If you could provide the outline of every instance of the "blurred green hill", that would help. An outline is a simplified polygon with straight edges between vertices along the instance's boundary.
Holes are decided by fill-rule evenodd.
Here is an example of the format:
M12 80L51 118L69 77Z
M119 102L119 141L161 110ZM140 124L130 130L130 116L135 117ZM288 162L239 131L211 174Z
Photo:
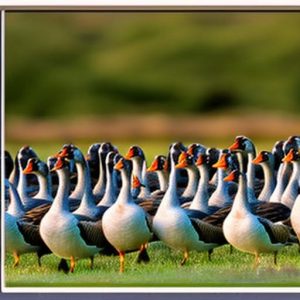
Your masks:
M128 113L151 113L192 114L211 112L232 112L244 110L254 112L261 110L298 114L300 110L299 100L300 96L300 14L234 13L115 13L38 13L9 13L7 16L6 43L6 118L19 116L37 119L58 117L91 116Z

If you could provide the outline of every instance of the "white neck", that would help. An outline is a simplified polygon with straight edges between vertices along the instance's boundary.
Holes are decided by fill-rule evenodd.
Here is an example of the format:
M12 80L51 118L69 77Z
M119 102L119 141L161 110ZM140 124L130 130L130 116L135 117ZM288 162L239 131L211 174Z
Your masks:
M261 165L263 169L264 173L264 186L258 198L261 201L268 202L274 190L275 186L275 180L273 171L271 166L269 163L263 162Z
M201 211L205 213L209 213L208 204L209 197L208 190L209 175L207 167L204 165L202 165L198 167L200 174L200 178L197 190L193 200L190 206L190 209L193 209Z
M14 186L10 183L9 184L10 203L11 204L9 204L7 212L12 215L18 218L23 216L25 213L25 211L22 203L18 193Z
M116 203L125 205L133 202L133 197L132 199L131 191L130 176L125 169L122 169L121 171L122 185L120 192L116 201Z
M70 198L78 199L82 199L84 192L85 180L84 176L85 177L83 166L82 164L76 162L75 165L76 165L77 173L77 183L73 192L71 193Z
M191 167L186 168L188 175L188 184L182 195L182 197L187 197L191 198L195 196L197 190L199 178L199 173L196 167L193 166Z
M39 199L44 199L49 201L53 201L52 192L51 177L49 173L47 176L40 175L42 174L37 173L36 175L38 180L39 185L39 189L38 193L34 196L34 198Z
M97 182L95 186L94 185L93 193L97 199L99 198L101 199L105 193L106 185L106 180L105 163L101 153L99 156L99 177Z
M275 188L270 198L270 202L280 202L285 189L288 183L289 179L287 175L286 170L289 166L289 164L285 162L283 162L279 167L277 175L277 183Z
M27 179L25 174L23 173L21 164L19 160L18 159L19 171L19 180L18 184L17 189L18 192L23 205L24 205L28 204L31 200L31 199L27 194Z
M160 188L161 191L165 192L167 190L168 186L169 173L167 171L163 170L159 170L157 171L156 172L158 177Z
M102 199L99 203L98 206L100 205L103 206L110 206L115 202L116 198L116 193L114 190L115 188L113 182L113 176L115 175L112 169L111 171L108 163L106 166L106 169L107 181L105 193Z
M251 162L254 160L255 156L253 152L249 152L248 155L247 173L247 182L248 188L252 189L254 192L255 182L255 165Z

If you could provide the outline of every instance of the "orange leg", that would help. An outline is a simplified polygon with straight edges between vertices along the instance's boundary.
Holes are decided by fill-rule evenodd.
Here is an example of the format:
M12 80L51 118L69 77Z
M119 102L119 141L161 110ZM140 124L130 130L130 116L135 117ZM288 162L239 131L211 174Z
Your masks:
M73 273L75 268L75 260L74 256L71 256L70 261L70 272Z
M186 249L184 252L184 257L182 261L181 262L181 266L183 266L186 262L189 257L189 253Z
M18 253L15 251L13 252L14 262L13 267L17 267L18 266L20 261L20 257Z
M125 256L125 252L123 251L119 251L120 267L120 273L123 273L124 271Z

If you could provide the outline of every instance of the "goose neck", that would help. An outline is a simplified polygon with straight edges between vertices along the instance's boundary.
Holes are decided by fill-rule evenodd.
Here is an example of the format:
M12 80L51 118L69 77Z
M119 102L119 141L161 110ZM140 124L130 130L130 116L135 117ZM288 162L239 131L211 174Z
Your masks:
M39 185L39 190L37 194L36 194L34 198L43 199L51 201L53 200L52 195L52 190L51 179L50 175L44 176L38 173L37 176L38 181Z
M24 208L18 193L14 186L10 183L9 182L9 187L10 203L7 211L12 215L18 218L23 216L25 212Z
M185 197L194 197L194 196L196 193L198 185L199 177L199 173L196 167L189 167L188 169L187 167L188 179L188 184L182 196Z
M80 199L82 198L84 193L85 179L84 168L82 163L78 162L76 162L75 165L76 165L77 175L77 183L73 192L71 193L70 198Z
M107 181L106 174L105 163L105 159L103 154L100 154L99 157L99 177L97 182L94 187L93 192L97 199L98 197L102 198L103 194L104 195L106 187L106 179Z
M233 202L232 209L231 211L235 213L248 213L250 210L248 199L247 186L247 179L245 174L240 174L239 177L238 190Z
M115 197L114 186L113 177L114 173L112 169L111 171L108 164L106 167L107 181L105 193L102 199L99 203L99 205L107 206L111 206L115 201Z
M264 182L265 180L264 186L258 198L261 201L265 201L265 202L269 201L270 198L274 190L275 186L275 181L273 169L269 163L262 163L262 167L264 172Z
M70 172L66 169L58 169L57 172L59 183L57 193L55 197L52 205L50 209L50 210L67 211L69 212L69 206L68 201L69 201L68 197L70 188L70 182L69 178Z
M168 175L169 175L167 171L162 170L158 170L157 173L158 178L159 182L160 190L164 192L167 190L168 184Z
M131 174L128 174L127 170L123 169L121 171L122 186L118 197L116 201L116 203L121 204L127 204L133 202L132 196L131 193L131 185L130 180Z
M255 156L254 152L249 152L248 155L247 172L247 179L248 187L251 188L254 192L255 182L255 165L251 162L254 160Z

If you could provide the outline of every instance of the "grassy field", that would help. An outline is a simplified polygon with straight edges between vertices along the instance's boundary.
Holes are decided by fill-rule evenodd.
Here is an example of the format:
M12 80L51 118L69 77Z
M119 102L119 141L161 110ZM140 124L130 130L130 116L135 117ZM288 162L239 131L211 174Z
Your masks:
M182 257L182 252L171 250L159 242L149 245L150 264L140 265L135 262L137 254L133 253L126 255L125 268L125 274L118 274L119 264L118 257L112 257L96 256L94 270L89 269L88 260L79 260L74 273L66 275L57 271L58 258L53 255L45 256L42 261L42 267L38 267L35 254L27 254L21 257L21 264L16 268L12 268L12 255L6 255L5 268L5 281L7 287L176 287L209 287L213 286L228 287L300 287L300 261L297 245L286 248L280 253L277 268L273 265L272 255L263 255L260 266L256 271L253 267L253 256L235 250L230 256L228 245L215 250L210 263L206 253L200 253L192 252L190 259L185 266L181 267L179 263Z

